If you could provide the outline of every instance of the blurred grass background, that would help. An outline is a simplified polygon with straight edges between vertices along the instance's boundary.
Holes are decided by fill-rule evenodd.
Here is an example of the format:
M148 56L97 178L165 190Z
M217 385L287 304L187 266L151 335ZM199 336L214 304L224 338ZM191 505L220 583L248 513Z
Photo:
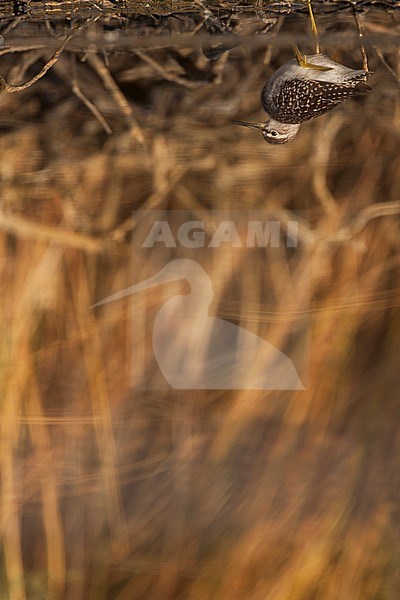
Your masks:
M153 48L134 52L102 52L101 42L120 29L85 23L79 34L90 33L88 54L66 49L46 76L21 93L0 95L1 265L1 452L1 536L0 599L52 599L313 600L393 600L399 597L399 364L400 314L399 227L400 55L392 34L399 33L399 13L370 12L362 17L366 33L378 32L383 41L368 47L374 92L302 127L295 141L287 146L270 147L254 132L233 126L233 119L261 120L259 95L266 78L292 54L280 36L303 34L308 22L302 14L286 19L257 15L229 21L226 27L255 33L265 27L271 34L264 45L247 43L209 60L199 46ZM311 219L300 232L302 258L311 270L311 378L306 392L135 391L132 387L134 337L129 302L120 302L93 312L92 303L131 284L131 240L135 209L205 210L258 209L310 211ZM258 274L245 269L245 262L224 271L226 286L231 275L244 282L236 302L224 302L224 285L215 291L214 312L239 323L266 318ZM335 45L335 33L355 33L350 13L319 18L323 49L333 58L355 68L362 61L357 45ZM0 73L15 85L36 74L50 54L42 47L0 53ZM288 287L288 266L284 255L268 266L268 280L278 298ZM161 299L149 291L137 309L155 314ZM276 314L274 326L286 328L285 314ZM201 34L205 26L200 15L191 23ZM173 32L174 18L160 24Z

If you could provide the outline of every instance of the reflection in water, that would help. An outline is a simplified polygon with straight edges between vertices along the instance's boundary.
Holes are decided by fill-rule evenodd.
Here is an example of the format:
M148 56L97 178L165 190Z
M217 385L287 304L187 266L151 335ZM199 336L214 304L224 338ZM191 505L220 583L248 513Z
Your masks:
M1 265L0 313L2 381L0 431L1 506L0 597L21 600L34 598L132 600L140 598L322 600L398 597L399 379L398 361L400 276L399 269L399 15L387 1L362 16L375 90L304 126L292 143L273 148L232 123L236 119L254 120L259 110L259 90L278 68L292 58L293 41L309 49L306 8L287 14L255 11L253 3L242 14L232 2L210 3L211 21L201 6L175 12L139 15L107 3L107 20L102 17L101 2L84 3L90 17L75 9L54 19L67 3L49 3L29 2L28 11L17 21L7 13L13 3L0 3L1 32L0 73L14 87L34 78L68 34L74 35L46 75L20 93L0 93ZM281 300L286 290L302 294L294 282L287 247L253 269L227 252L215 266L213 309L215 316L243 328L250 323L257 334L269 323L279 332L311 316L312 332L310 380L305 391L132 391L131 364L140 360L146 372L146 356L132 355L132 321L124 302L112 303L97 312L89 308L96 300L131 284L131 238L136 227L133 209L187 211L235 209L279 209L289 222L297 210L308 209L311 222L299 219L297 265L312 265L310 309L292 314ZM357 69L359 48L350 12L327 12L344 4L318 2L318 24L328 57ZM149 291L135 296L136 328L141 328L140 315L161 303ZM269 299L277 299L280 310L270 309ZM144 327L141 334L150 345L149 333Z

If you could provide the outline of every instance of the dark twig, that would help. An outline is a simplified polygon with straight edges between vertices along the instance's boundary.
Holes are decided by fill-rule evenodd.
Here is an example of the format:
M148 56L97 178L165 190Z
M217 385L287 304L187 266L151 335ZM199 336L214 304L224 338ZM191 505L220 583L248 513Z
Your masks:
M137 121L132 108L124 95L114 80L106 66L95 53L88 53L87 58L89 63L98 75L106 88L111 94L115 102L130 124L132 134L140 144L144 145L144 135Z
M76 65L76 61L75 56L72 56L72 90L75 95L80 99L99 122L106 132L106 133L110 135L112 134L112 130L110 126L104 117L100 112L93 102L88 99L82 91L79 85L77 76Z
M53 55L40 71L39 73L25 83L18 85L12 85L7 83L0 74L0 88L10 93L19 92L24 90L28 88L35 83L46 74L49 69L56 63L58 59L65 47L67 43L72 36L68 36L65 40L61 46Z
M135 54L142 60L150 66L160 75L165 79L172 82L176 83L190 89L195 89L200 86L199 82L194 82L186 79L175 74L169 72L160 64L146 53L139 50L134 50Z
M389 71L396 81L399 87L400 87L400 79L395 70L393 69L384 56L381 50L381 49L374 45L373 47L379 59L384 66Z

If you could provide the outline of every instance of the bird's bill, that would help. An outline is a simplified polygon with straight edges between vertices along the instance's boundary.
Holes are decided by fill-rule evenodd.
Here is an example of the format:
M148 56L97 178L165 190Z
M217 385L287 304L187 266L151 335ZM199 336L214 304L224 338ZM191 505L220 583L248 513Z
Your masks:
M92 308L124 298L140 291L154 287L163 283L167 283L178 280L183 277L178 273L177 274L171 273L166 273L165 268L160 271L148 279L140 282L138 284L131 286L111 295L91 306Z
M250 128L258 130L262 130L264 125L264 123L252 123L248 122L234 121L234 124Z

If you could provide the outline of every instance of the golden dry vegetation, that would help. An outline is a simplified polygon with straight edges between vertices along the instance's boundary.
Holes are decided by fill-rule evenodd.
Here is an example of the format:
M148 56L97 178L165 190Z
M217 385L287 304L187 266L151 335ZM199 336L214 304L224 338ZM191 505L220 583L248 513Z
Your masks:
M378 37L368 45L373 91L304 126L292 144L270 147L253 131L233 126L234 119L260 120L259 92L267 77L292 54L286 35L304 34L305 18L273 19L266 25L272 37L238 46L210 62L197 43L114 53L101 51L101 40L116 34L96 23L81 27L80 37L90 33L87 53L73 49L74 37L45 76L19 93L0 92L1 365L1 539L0 596L2 600L70 599L293 600L393 600L399 596L399 430L400 252L399 221L400 63L398 14L370 13L363 15L365 34ZM289 220L297 210L310 211L301 226L294 290L288 258L283 252L253 270L246 268L248 256L227 253L213 302L212 313L283 338L291 327L310 323L310 370L307 391L144 391L131 381L137 358L135 328L145 312L150 323L160 305L160 291L147 291L132 305L127 299L92 310L91 304L132 283L132 236L138 224L132 210L186 210L195 216L206 210L268 210ZM350 14L320 17L321 38L331 40L324 49L333 58L354 67L361 61ZM9 85L18 85L37 74L52 54L40 46L19 52L0 51L0 72ZM231 279L239 283L236 297L227 300L224 295ZM266 306L266 288L278 300L273 313ZM335 44L336 32L350 34L350 44ZM258 18L244 23L250 32L261 28ZM55 49L64 38L48 32ZM301 356L307 336L292 350Z

